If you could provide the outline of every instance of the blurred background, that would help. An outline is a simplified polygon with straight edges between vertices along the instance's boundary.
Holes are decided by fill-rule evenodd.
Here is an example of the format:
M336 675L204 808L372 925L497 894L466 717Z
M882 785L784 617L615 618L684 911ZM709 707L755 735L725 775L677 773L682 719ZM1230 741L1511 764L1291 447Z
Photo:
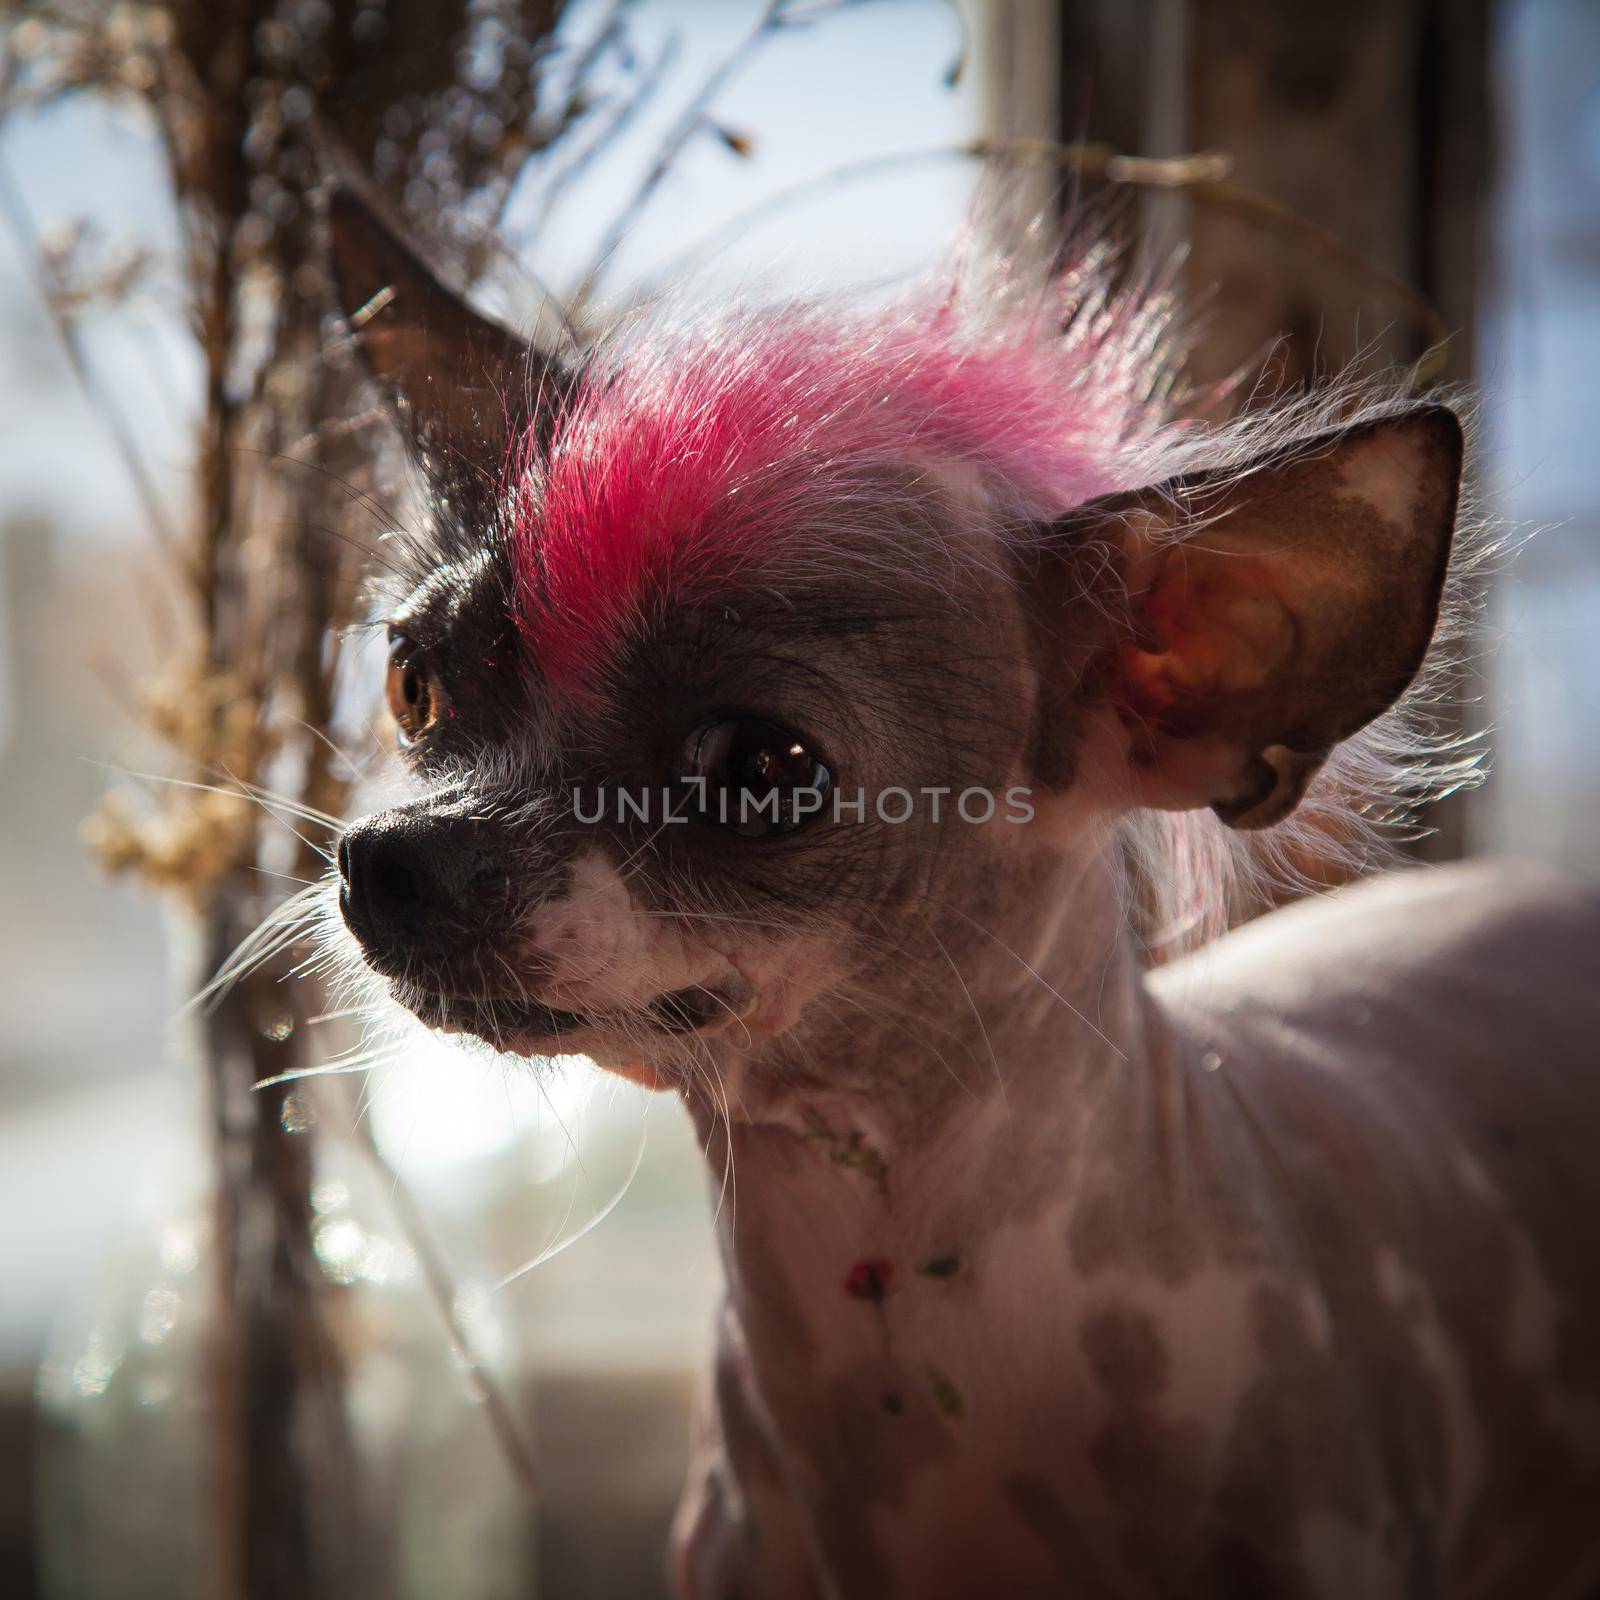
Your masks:
M238 1033L183 1006L232 940L315 863L316 826L284 810L175 811L149 774L238 777L353 804L382 759L371 725L382 650L309 646L267 670L278 612L250 610L274 571L301 575L269 603L339 622L348 572L305 542L301 479L218 476L222 458L312 460L322 478L384 487L395 475L378 433L340 429L367 407L328 312L306 197L311 128L329 125L485 306L530 324L545 291L594 315L673 275L785 289L884 282L932 263L965 224L985 164L958 153L976 140L1090 140L1127 156L1225 155L1195 182L1122 185L1100 157L1080 177L1099 212L1160 258L1180 248L1201 380L1264 362L1269 387L1363 362L1414 361L1445 332L1444 376L1478 392L1478 489L1487 512L1535 538L1498 574L1463 689L1465 727L1491 730L1492 781L1440 808L1427 854L1512 853L1600 871L1600 693L1592 663L1600 600L1595 444L1600 431L1600 10L1586 0L1361 0L1320 11L1244 0L887 0L762 6L744 0L441 6L426 40L437 82L408 84L403 3L105 4L6 5L0 137L0 1421L0 1591L7 1595L313 1594L294 1562L350 1564L339 1594L643 1596L661 1591L660 1556L686 1453L687 1403L718 1284L708 1221L717 1199L674 1106L561 1062L543 1079L405 1036L368 1069L247 1094L261 1076L339 1061L352 1041L269 986L251 991ZM253 54L225 140L170 60L220 45L242 16ZM284 1367L277 1282L321 1307L312 1377ZM1030 206L1054 206L1063 172L1052 160L1007 169ZM287 1555L251 1528L264 1504L298 1541ZM306 1456L328 1484L260 1470ZM217 1552L219 1516L255 1554ZM343 524L357 544L382 528L378 511ZM1342 242L1278 221L1280 206ZM205 701L205 739L184 719Z

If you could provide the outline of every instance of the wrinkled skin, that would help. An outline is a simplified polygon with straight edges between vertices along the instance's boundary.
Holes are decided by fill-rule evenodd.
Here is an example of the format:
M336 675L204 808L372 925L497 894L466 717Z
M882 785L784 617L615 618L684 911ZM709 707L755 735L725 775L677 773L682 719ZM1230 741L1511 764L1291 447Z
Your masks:
M351 826L341 846L342 909L366 963L424 1020L531 1057L568 1050L682 1096L727 1201L717 1220L729 1288L671 1563L684 1596L1400 1596L1580 1594L1600 1577L1600 1353L1592 1238L1600 1212L1593 972L1600 922L1595 896L1531 876L1474 869L1351 892L1277 915L1150 977L1130 931L1123 830L1138 811L1209 809L1238 829L1281 823L1331 753L1406 690L1432 635L1454 512L1461 436L1445 411L1396 411L1229 474L1084 507L1019 542L986 516L983 486L937 462L879 464L851 487L886 508L872 546L791 547L735 586L669 595L616 650L597 694L564 694L526 646L485 473L449 484L389 593L398 708L427 707L409 752L418 798ZM902 824L825 814L794 830L747 838L707 817L585 820L574 795L678 790L683 756L733 717L783 729L840 791L941 793ZM444 373L481 409L484 325L451 326L443 293L395 240L347 214L335 258L352 311L395 288L362 326L365 351L427 452L462 421L415 372ZM1027 821L951 819L951 793L1029 793ZM1214 488L1214 516L1175 547L1171 507ZM470 350L435 362L401 319L421 304L431 333Z

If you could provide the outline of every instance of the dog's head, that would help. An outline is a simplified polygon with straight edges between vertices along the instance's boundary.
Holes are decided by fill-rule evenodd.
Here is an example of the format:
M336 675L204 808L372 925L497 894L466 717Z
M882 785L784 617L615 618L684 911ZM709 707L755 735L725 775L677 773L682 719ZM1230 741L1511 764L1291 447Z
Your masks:
M871 314L831 305L742 312L697 324L645 313L578 360L543 356L469 310L359 204L343 196L331 208L336 274L355 340L411 435L431 489L423 529L385 544L388 698L417 795L349 826L338 849L341 912L366 962L419 1017L526 1055L573 1050L659 1080L721 1041L745 1047L847 1002L914 952L966 948L965 924L1026 895L1042 864L1136 807L1213 809L1233 827L1267 826L1289 813L1332 748L1390 706L1417 672L1433 629L1453 519L1461 438L1442 408L1387 406L1342 428L1210 437L1166 422L1152 398L1158 307L1077 300L932 296Z

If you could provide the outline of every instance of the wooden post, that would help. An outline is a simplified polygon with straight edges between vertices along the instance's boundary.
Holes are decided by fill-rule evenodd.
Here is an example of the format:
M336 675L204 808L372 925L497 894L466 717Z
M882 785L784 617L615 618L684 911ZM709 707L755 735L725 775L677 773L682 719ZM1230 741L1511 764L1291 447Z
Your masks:
M1101 139L1135 153L1160 156L1214 149L1232 156L1236 181L1333 234L1428 297L1451 333L1443 377L1457 382L1473 377L1474 327L1492 139L1487 82L1488 0L1347 0L1321 9L1239 0L1061 0L1062 97L1055 137ZM1158 249L1184 238L1190 244L1183 282L1197 336L1190 371L1198 383L1265 371L1268 392L1344 371L1353 363L1370 372L1417 360L1429 336L1407 312L1313 243L1207 206L1169 197L1144 214ZM1428 820L1437 831L1421 850L1432 858L1458 855L1464 838L1460 800L1434 806Z

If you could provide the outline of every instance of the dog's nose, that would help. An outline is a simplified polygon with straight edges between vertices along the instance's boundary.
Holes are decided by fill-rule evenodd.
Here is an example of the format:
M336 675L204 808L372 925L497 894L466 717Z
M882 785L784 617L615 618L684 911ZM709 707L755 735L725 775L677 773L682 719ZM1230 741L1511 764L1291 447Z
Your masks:
M437 938L443 924L471 918L496 881L504 880L504 853L478 823L460 818L441 818L389 812L357 822L342 835L336 853L341 882L340 907L347 924L374 963L404 955L421 941Z
M425 857L413 845L405 828L383 828L369 823L356 826L343 835L337 848L344 910L355 923L379 925L399 921L438 895L429 893Z

